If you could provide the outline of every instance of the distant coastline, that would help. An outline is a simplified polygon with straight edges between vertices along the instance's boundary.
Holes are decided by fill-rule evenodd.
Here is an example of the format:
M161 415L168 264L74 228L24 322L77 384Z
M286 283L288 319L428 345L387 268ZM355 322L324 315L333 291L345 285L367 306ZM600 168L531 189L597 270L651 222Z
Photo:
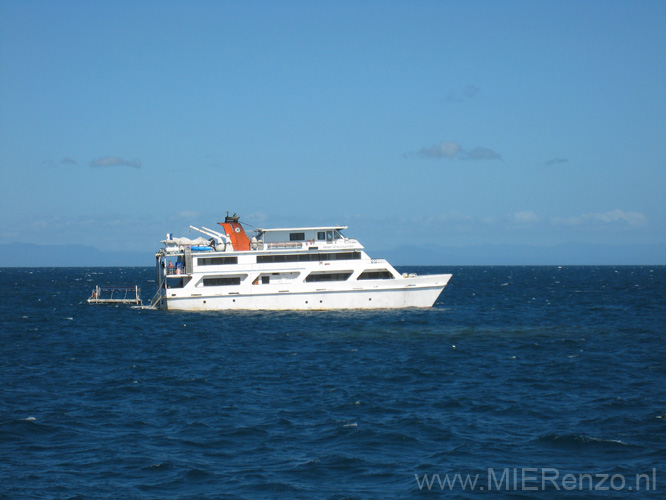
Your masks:
M154 265L153 254L149 252L145 253L118 251L102 251L94 247L83 245L43 245L20 243L0 244L0 267L121 267L150 266Z
M445 266L554 265L666 265L666 245L597 245L577 243L568 243L551 246L521 245L479 245L463 247L435 246L403 246L390 249L369 249L375 255L389 260L399 266ZM153 252L105 251L86 245L41 245L25 243L0 244L0 267L142 267L154 265Z

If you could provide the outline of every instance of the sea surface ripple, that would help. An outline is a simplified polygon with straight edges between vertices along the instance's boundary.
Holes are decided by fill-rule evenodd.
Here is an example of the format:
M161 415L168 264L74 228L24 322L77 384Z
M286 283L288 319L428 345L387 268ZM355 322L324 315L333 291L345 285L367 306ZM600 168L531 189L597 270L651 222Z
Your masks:
M189 313L86 304L94 284L140 284L146 302L154 292L153 268L0 268L0 498L63 499L256 499L475 498L590 498L666 498L666 266L622 267L404 267L400 272L453 272L453 279L432 309L313 312L223 312ZM617 479L604 491L584 485L568 492L560 480L565 475L606 474ZM476 487L438 483L446 475L480 475ZM489 468L499 477L508 470L501 485L488 480ZM637 474L648 474L654 484L633 482ZM528 485L511 482L528 469ZM551 479L557 470L559 481L540 482L545 469Z

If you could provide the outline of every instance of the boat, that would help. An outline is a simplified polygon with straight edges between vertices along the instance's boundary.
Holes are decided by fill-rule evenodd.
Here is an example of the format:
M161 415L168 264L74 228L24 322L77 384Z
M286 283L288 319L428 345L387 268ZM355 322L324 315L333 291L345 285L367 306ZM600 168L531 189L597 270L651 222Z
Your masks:
M192 239L168 234L156 254L157 292L150 306L157 309L197 311L234 310L298 310L427 308L433 305L451 278L451 274L420 275L399 273L384 259L370 258L358 240L343 235L348 226L326 226L270 229L256 228L246 232L237 215L227 216L218 229L189 226L203 236Z

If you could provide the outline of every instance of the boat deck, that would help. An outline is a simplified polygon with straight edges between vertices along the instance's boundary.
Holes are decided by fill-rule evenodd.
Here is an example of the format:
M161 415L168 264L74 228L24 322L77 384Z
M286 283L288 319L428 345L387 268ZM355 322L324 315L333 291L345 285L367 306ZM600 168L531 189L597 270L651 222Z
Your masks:
M128 304L141 305L142 303L140 296L140 288L137 286L96 286L91 295L87 300L88 303L93 304Z

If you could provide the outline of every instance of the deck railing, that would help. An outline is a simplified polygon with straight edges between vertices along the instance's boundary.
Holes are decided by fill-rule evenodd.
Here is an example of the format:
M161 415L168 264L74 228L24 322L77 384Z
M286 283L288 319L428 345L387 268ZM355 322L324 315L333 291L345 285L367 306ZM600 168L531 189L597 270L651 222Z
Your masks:
M137 285L133 286L101 286L97 285L88 299L87 302L93 304L134 304L141 305L140 293L140 289Z
M276 249L280 248L289 249L294 249L303 248L303 242L297 242L286 241L282 242L271 242L265 243L267 249Z

